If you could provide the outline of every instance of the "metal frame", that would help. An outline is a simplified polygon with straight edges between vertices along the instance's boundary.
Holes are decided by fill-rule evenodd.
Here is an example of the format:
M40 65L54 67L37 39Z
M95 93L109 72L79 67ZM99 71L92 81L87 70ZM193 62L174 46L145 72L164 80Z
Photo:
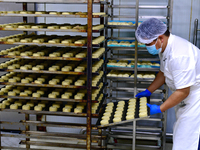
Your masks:
M109 39L118 40L124 40L128 39L131 40L130 38L126 37L121 38L119 37L113 37L113 30L116 29L135 29L138 27L138 23L139 19L147 19L153 17L160 19L166 19L167 21L169 31L171 31L172 26L173 0L168 0L168 4L160 6L152 5L140 5L138 0L135 1L135 5L131 5L127 6L127 5L114 4L114 0L111 0L109 7L111 11L110 19L112 20L115 18L134 18L136 22L135 26L112 25L108 25L108 27L111 31L111 34ZM134 96L138 91L142 91L146 89L142 89L138 88L138 82L143 82L143 83L151 81L152 80L141 81L141 79L137 79L137 72L140 71L148 71L157 72L160 70L157 68L138 68L137 65L137 61L142 59L138 54L139 52L143 52L147 51L143 48L138 47L138 43L136 39L135 46L136 47L109 47L111 52L111 55L109 59L114 60L128 60L130 59L130 54L128 58L123 58L124 55L120 53L114 53L114 51L133 51L136 53L131 57L135 57L129 60L134 60L135 60L135 68L121 67L109 67L106 69L111 70L132 71L134 71L134 78L126 77L128 78L118 77L107 77L110 81L110 86L108 87L110 91L108 99L111 101L114 100L127 100L131 98L127 97L113 97L113 91L119 91L134 92ZM136 125L134 121L133 124L132 128L133 128L132 146L129 145L128 149L133 148L131 149L135 150L135 146L139 146L147 149L158 149L158 147L162 149L163 150L165 149L166 133L166 124L167 112L165 112L164 114L163 112L163 117L161 118L156 119L156 121L162 122L162 138L159 139L162 140L161 148L160 146L149 146L145 147L141 145L135 145L135 138L137 138L136 133L136 128L135 130ZM165 16L143 16L139 15L139 10L142 9L167 9L167 15ZM113 13L115 8L130 9L135 9L135 15L130 16L128 15L114 15ZM114 82L118 83L119 82L123 82L132 83L134 84L134 88L117 87L113 87ZM167 99L168 95L167 93L168 89L166 85L165 85L163 90L157 90L156 94L164 93L164 97L163 101ZM157 99L152 99L151 102L157 103L161 103L162 101L161 99L155 100ZM126 145L122 146L121 147L116 145L118 149L125 149L123 148L127 146ZM145 56L144 60L149 60L154 59L156 58L146 58ZM108 148L117 148L114 146L108 145ZM123 137L126 139L126 136ZM151 120L151 118L148 119Z
M197 39L198 31L200 31L200 28L198 28L198 19L195 19L194 24L194 30L193 39L193 43L196 47L197 45Z
M79 148L84 148L88 150L95 149L105 149L106 147L103 140L106 140L106 137L99 128L97 135L92 135L92 130L98 130L91 122L93 118L98 118L98 112L101 111L101 106L106 98L107 97L106 84L107 81L106 76L107 69L105 64L107 59L107 41L105 40L101 43L97 45L92 45L92 33L97 31L100 35L104 35L107 40L107 27L100 30L92 30L92 24L93 18L100 18L100 22L103 24L107 24L108 20L108 15L99 16L97 15L92 15L93 11L93 4L99 4L101 12L106 11L106 15L108 12L108 0L104 1L94 0L67 0L69 1L61 0L44 0L42 3L52 3L81 4L86 4L88 14L84 16L78 15L42 15L28 14L24 15L18 14L0 14L0 16L8 17L9 16L19 16L23 17L23 22L27 24L27 17L60 17L87 18L88 29L83 31L84 30L54 30L56 32L60 31L71 32L87 32L87 41L88 41L86 45L65 45L55 44L51 45L47 44L25 43L16 42L14 43L0 42L0 44L12 44L33 45L37 45L41 46L44 45L48 46L67 47L78 47L87 48L87 58L80 59L74 58L66 58L58 57L60 58L39 57L36 59L43 59L47 60L49 59L54 60L87 61L87 72L77 73L69 72L65 74L78 75L87 75L87 85L82 87L76 86L65 86L63 87L59 86L59 88L66 88L87 89L87 100L61 99L39 98L20 97L16 96L12 97L14 99L18 99L31 100L29 99L38 100L54 101L69 102L83 102L87 103L86 113L65 113L61 112L39 111L32 111L34 110L27 111L19 109L18 110L2 109L0 111L9 112L17 112L25 114L25 119L20 122L5 122L1 121L0 124L20 124L25 126L25 131L22 132L26 133L25 140L20 142L26 145L26 148L1 147L1 139L0 142L0 148L19 149L31 149L29 145L52 146L64 147ZM63 136L68 136L72 138L77 138L78 141L81 136L86 143L85 145L76 144L54 143L42 142L44 143L30 141L31 137L37 138L39 134L35 131L34 133L29 130L31 125L38 127L44 127L44 129L48 126L87 129L86 135L82 135L78 134L76 135L67 134L63 134ZM96 87L92 87L92 75L98 75L98 72L94 73L92 71L92 61L99 61L102 56L105 61L103 65L97 70L103 69L104 75L101 80L104 84L99 93L103 93L104 95L100 104L98 110L95 114L92 114L91 107L92 103L96 103L99 96L101 95L99 94L95 100L92 100L92 89L98 89L99 83ZM53 122L41 121L41 115L69 116L74 117L84 117L88 120L86 124L78 124L72 123L64 124L66 123ZM17 2L23 3L23 10L27 12L27 3L40 3L42 2L39 0L2 0L1 2ZM99 58L92 58L92 50L93 48L102 46L105 45L106 52L102 54ZM35 59L34 57L30 57L12 56L1 55L0 57L5 58L12 58ZM40 30L35 30L27 29L23 30L19 29L11 29L1 28L0 30L4 31L13 30L17 30L24 31L25 35L29 31L42 31ZM29 121L30 114L36 115L37 121ZM0 98L6 98L11 97L6 95L2 96L1 94ZM98 142L98 146L92 145L92 142ZM33 84L28 84L24 86L36 86ZM94 136L98 138L98 141L93 140ZM24 72L21 70L12 70L18 72ZM56 72L50 72L42 72L49 74ZM8 85L11 83L5 83L4 81L3 85ZM56 136L59 134L53 133L52 136ZM48 30L44 29L43 31L47 32L52 30ZM66 72L59 72L58 72L58 74L62 74ZM4 69L0 71L12 71L10 70L4 70ZM0 139L5 135L1 134ZM40 85L45 87L48 85ZM37 73L35 72L28 72L31 73ZM16 138L17 136L12 135ZM43 134L44 136L48 134Z

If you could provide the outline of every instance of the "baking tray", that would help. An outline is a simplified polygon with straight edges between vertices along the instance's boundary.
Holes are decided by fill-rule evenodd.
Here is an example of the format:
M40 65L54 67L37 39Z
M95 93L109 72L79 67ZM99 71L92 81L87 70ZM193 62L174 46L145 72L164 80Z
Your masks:
M107 79L117 80L128 81L133 81L134 79L134 77L119 77L107 76ZM156 78L137 78L137 81L152 81Z
M60 106L61 106L58 110L54 112L55 111L49 111L49 107L53 105L51 104L55 103L51 101L50 102L49 101L47 105L46 103L46 107L43 108L42 111L36 111L34 110L34 106L38 105L37 104L36 102L33 107L32 106L30 110L22 110L22 106L21 106L17 109L11 109L8 107L12 104L14 104L14 102L12 103L4 109L0 109L1 111L12 112L16 112L32 114L40 114L53 115L57 115L74 116L80 117L85 116L83 117L87 116L87 108L85 104L85 106L82 113L74 113L74 108L75 110L76 106L78 103L73 105L73 109L72 107L71 112L62 112L62 108L68 103L63 102ZM93 117L98 117L98 112L99 112L102 105L104 101L105 97L105 95L101 100L99 105L97 109L95 114L92 114ZM21 105L25 105L25 101L24 103ZM28 102L27 100L26 102Z
M37 43L29 42L31 43L16 42L0 42L0 44L16 45L36 45L41 46L54 47L52 46L59 47L81 47L85 48L88 46L85 44L63 44L59 43L55 44L43 43ZM91 46L96 47L100 47L101 44L104 43L105 40L100 43L98 44L94 44Z
M150 110L148 106L147 109L148 116L139 118L139 100L141 99L137 98L136 103L135 115L135 119L126 120L126 114L128 106L128 100L125 100L125 105L122 117L122 121L121 122L117 122L115 123L112 121L114 117L114 111L116 110L117 104L119 102L113 102L114 104L114 108L109 121L109 124L103 125L100 124L101 119L105 111L105 109L107 105L107 103L104 107L99 115L99 117L97 121L96 126L99 128L103 128L115 126L120 125L131 122L138 120L140 120L145 119L150 117ZM147 97L147 103L151 102L150 101L150 97Z
M30 2L35 3L64 3L62 4L66 3L70 3L74 4L79 3L83 3L87 4L88 1L86 0L42 0L44 1L38 0L1 0L1 2L27 2L32 3ZM93 0L93 3L102 3L106 1L97 0Z
M42 100L49 101L54 101L69 102L87 102L87 100L83 99L84 100L80 99L70 99L56 98L41 97L37 98L38 97L31 97L17 96L12 96L4 95L0 95L1 98L5 98L18 99L34 100L38 100L38 101ZM92 103L96 103L99 101L95 100L92 100Z
M6 54L0 55L1 58L15 58L28 59L32 59L36 60L34 59L50 60L61 60L78 61L87 60L87 57L82 58L70 57L49 57L49 55L55 52L61 52L62 48L61 49L59 48L54 48L53 50L49 50L45 55L46 56L24 56L12 55L8 55ZM36 47L37 48L30 47L26 46L28 47L24 47L20 52L22 53L23 51L23 53L29 51L33 52L34 53L38 52L39 51L43 51L48 49L49 48L44 48L40 50L36 51L34 50L38 48ZM104 53L105 55L105 51L100 55L98 55L100 56L96 58L92 58L92 60L100 60L102 57ZM82 52L88 49L79 49L75 55L77 55L77 54ZM70 51L74 49L68 49L65 53L70 52L72 52ZM98 52L98 49L93 49L93 52ZM0 51L0 52L5 51L7 50L4 50ZM38 46L39 50L41 47ZM15 47L10 47L13 48L17 48ZM13 51L15 51L14 49Z
M67 88L82 89L86 89L87 87L87 80L85 84L86 85L79 86L71 84L73 85L63 85L61 84L64 79L60 81L60 83L56 85L52 85L47 83L55 77L53 76L52 76L46 80L45 83L40 84L32 82L33 83L21 83L20 81L18 82L0 82L1 85L10 85L23 86L38 87L44 87L59 88ZM102 84L103 80L103 74L102 76L98 82L97 82L96 86L92 86L92 89L98 89L101 82ZM81 78L76 78L73 82L73 83L80 79ZM36 78L34 79L35 81L36 79ZM39 76L36 77L38 78Z
M122 45L124 44L120 45L110 44L109 43L108 48L111 47L130 47L128 48L132 47L135 47L135 45ZM119 43L123 41L126 42L130 42L131 43L136 41L134 40L109 40L106 42L113 41L117 41ZM146 47L145 44L141 45L138 44L138 47L144 47L142 48Z
M32 32L36 31L40 32L38 31L45 32L87 32L87 30L81 29L47 29L43 28L37 29L27 29L13 28L0 28L0 30L9 31L34 31ZM97 33L104 30L106 28L101 28L103 29L96 30L92 30L93 33Z
M8 72L12 72L25 73L37 73L42 74L40 73L49 74L63 74L68 75L66 74L71 75L84 75L88 74L85 72L81 72L67 71L56 71L40 70L38 71L34 70L30 70L14 69L0 69L0 71ZM100 70L102 69L104 64L102 64L96 72L92 72L93 75L99 75ZM72 69L74 69L80 65L77 65L77 66ZM52 66L47 66L50 67Z

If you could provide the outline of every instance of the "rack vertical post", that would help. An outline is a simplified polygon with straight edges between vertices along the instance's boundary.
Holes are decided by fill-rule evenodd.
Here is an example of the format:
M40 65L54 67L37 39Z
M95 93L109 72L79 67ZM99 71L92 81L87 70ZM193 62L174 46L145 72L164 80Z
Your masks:
M92 84L92 18L93 6L93 2L92 0L88 0L88 7L87 5L88 12L88 16L87 21L88 25L87 36L87 138L86 142L87 150L90 150L91 148L91 100Z

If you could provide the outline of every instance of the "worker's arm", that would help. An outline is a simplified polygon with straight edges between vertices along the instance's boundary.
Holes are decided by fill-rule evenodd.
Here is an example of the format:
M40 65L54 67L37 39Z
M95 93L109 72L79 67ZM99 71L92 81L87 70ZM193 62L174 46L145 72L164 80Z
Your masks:
M169 109L170 108L171 108L178 104L182 101L189 95L190 91L190 87L186 87L188 88L179 89L174 92L160 107L160 110L163 112Z
M151 96L152 93L161 86L165 83L165 79L164 74L163 72L159 71L157 75L156 76L156 77L149 87L144 91L141 92L136 95L137 98L143 97L147 97Z
M163 72L159 71L156 77L149 87L147 89L152 93L165 83L165 79L164 74Z

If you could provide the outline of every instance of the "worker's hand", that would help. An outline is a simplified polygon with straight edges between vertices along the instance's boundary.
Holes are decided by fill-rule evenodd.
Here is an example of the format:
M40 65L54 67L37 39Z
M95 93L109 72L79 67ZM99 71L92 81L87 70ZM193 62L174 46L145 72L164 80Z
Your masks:
M139 98L142 97L147 97L151 96L152 93L147 89L145 91L138 93L135 97Z
M158 113L162 113L160 109L160 105L154 105L156 104L152 105L147 103L147 105L150 109L150 115L157 114Z

